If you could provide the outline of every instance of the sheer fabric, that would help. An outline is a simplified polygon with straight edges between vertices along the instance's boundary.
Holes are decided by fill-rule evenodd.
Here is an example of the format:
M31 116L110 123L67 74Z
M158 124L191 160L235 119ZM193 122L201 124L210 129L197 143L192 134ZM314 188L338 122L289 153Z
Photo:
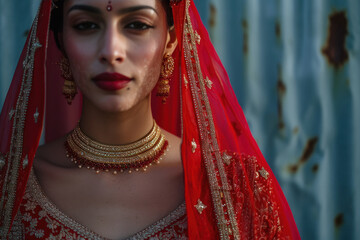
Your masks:
M176 67L171 80L171 92L166 104L162 104L160 99L152 96L152 106L154 118L161 127L182 138L181 154L184 168L186 211L188 222L188 238L193 239L300 239L299 235L290 210L282 191L251 134L241 108L237 101L224 68L212 45L207 32L201 21L195 6L191 0L183 0L172 4L178 46L173 55ZM61 81L58 63L61 56L49 31L49 22L52 5L51 0L43 0L37 17L34 22L18 66L0 117L1 184L1 236L7 236L22 200L35 153L38 146L42 129L44 124L46 140L51 140L65 134L74 127L80 113L81 97L70 107L66 106L66 102L61 93Z

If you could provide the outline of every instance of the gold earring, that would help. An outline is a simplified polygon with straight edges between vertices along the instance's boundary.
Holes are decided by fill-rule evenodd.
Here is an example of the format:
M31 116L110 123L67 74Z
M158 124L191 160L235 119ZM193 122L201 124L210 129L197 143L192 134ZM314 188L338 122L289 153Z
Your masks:
M158 84L157 96L158 96L162 97L162 101L164 105L165 104L168 96L169 96L170 92L169 78L172 74L174 70L174 66L175 64L174 60L171 55L166 55L163 60L163 63L161 67L161 71L160 78Z
M65 79L62 92L66 99L68 104L71 105L71 104L77 93L77 89L71 72L69 60L65 57L64 57L60 60L59 64L61 73L61 76Z

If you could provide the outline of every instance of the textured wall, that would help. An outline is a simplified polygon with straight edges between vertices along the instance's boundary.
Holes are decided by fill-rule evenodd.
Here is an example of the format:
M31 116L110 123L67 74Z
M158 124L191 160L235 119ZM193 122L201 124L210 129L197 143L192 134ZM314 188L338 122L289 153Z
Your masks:
M286 195L303 239L360 239L360 187L360 123L360 0L302 0L266 0L215 0L211 1L197 0L197 3L215 45L228 71L239 100L244 109L252 131L269 163L273 169Z
M360 136L360 0L353 0L195 0L204 22L207 26L214 44L227 69L240 103L244 110L253 133L280 183L289 202L303 239L360 239ZM25 32L29 28L39 1L16 1L0 0L0 107L2 104L25 39Z

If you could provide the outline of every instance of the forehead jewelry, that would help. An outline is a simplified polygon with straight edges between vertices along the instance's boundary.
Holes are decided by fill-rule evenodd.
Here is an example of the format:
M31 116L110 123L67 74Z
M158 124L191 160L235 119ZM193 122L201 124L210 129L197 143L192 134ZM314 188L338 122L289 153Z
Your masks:
M108 1L108 6L107 4L106 10L110 12L111 10L112 12L112 8L111 1Z

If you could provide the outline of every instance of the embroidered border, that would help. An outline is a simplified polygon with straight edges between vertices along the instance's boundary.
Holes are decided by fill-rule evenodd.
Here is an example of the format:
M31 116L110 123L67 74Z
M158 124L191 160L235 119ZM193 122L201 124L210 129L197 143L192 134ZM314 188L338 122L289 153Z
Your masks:
M12 216L16 193L19 169L23 166L21 165L23 150L23 137L29 96L31 92L35 54L37 49L42 46L36 37L39 13L38 12L34 21L31 31L27 48L27 52L23 64L23 68L24 70L22 79L20 92L17 100L16 107L13 118L13 125L11 139L10 150L8 158L8 163L9 165L6 171L2 193L1 204L0 206L3 207L3 216L2 214L3 224L1 227L1 236L6 236L11 224Z
M72 230L83 237L96 240L102 240L106 239L93 231L74 220L70 217L66 215L53 204L46 196L42 190L32 169L29 179L28 184L28 191L32 199L38 203L49 215L58 221L66 227ZM148 238L177 221L186 214L186 206L184 202L173 211L169 214L163 218L150 225L144 229L126 239L127 240L139 240Z
M186 0L186 14L184 28L185 28L184 41L183 40L187 68L188 68L191 89L193 97L201 139L203 147L202 150L209 179L211 192L220 235L221 239L230 239L231 234L234 239L240 239L240 235L232 200L230 193L231 188L228 183L224 165L217 140L213 117L206 90L206 84L204 80L197 51L197 38L193 28L189 12L190 0ZM220 183L217 177L217 173L219 173ZM230 219L228 221L226 216ZM207 130L209 127L210 131Z

